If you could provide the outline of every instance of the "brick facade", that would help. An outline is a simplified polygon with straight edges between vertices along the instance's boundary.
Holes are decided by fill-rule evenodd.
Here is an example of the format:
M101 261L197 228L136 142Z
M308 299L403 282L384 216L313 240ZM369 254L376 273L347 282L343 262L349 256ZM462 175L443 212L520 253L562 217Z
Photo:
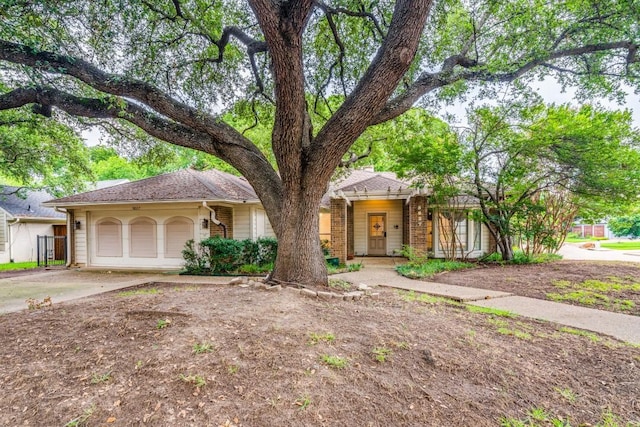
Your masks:
M211 206L212 209L215 210L217 219L226 226L227 233L226 238L233 239L233 208L224 206ZM210 237L221 236L219 237L224 237L224 230L222 226L214 224L211 220L210 225Z
M427 198L424 196L414 196L409 201L409 242L410 246L419 251L427 252L428 248L427 205Z
M339 258L340 263L345 263L347 258L347 202L343 199L331 199L331 242L331 256Z

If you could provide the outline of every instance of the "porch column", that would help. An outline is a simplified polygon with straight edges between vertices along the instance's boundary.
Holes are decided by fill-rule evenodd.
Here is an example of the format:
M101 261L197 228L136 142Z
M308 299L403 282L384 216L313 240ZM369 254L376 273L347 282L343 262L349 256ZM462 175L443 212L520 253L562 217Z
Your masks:
M331 199L331 203L330 207L331 211L331 253L333 257L339 258L340 263L346 263L347 251L347 205L345 199Z
M428 248L427 247L427 199L425 196L417 195L412 197L409 201L409 244L412 248L421 252L426 252Z

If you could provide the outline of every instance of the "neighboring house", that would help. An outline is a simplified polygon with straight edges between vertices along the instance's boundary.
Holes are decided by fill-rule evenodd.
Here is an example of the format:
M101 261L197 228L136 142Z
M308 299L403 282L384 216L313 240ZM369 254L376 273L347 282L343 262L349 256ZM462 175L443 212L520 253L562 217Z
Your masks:
M255 239L262 236L274 236L273 230L255 193L245 179L215 170L197 171L188 169L45 202L45 206L66 210L71 226L69 232L69 265L92 267L175 269L183 265L182 251L187 241L192 239L198 242L208 237L218 235L236 239Z
M613 233L609 229L606 222L600 222L592 224L578 223L573 225L571 231L579 236L583 238L595 237L608 239L613 238Z
M422 190L410 187L410 183L398 179L392 172L376 172L370 170L356 170L344 179L333 185L322 204L330 208L321 214L321 235L326 235L327 229L326 222L330 222L330 230L332 255L339 258L342 262L354 256L389 256L398 255L405 244L415 249L431 253L435 258L443 258L452 236L444 228L454 220L455 226L456 251L458 257L476 258L495 251L495 246L485 225L469 218L468 212L463 210L449 211L428 204L428 195Z
M52 196L44 191L20 190L16 187L0 186L0 263L37 261L37 236L66 236L66 214L49 207L40 206L45 201L50 200ZM58 259L64 256L64 247L62 242L53 246L47 257Z

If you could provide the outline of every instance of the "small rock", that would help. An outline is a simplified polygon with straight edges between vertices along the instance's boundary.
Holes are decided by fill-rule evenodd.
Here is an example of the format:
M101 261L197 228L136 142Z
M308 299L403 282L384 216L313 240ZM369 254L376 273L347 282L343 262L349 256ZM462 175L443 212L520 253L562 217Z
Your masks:
M252 285L246 284L240 284L239 287L242 288L247 288L251 286Z
M269 287L268 285L261 283L257 283L257 281L254 285L254 288L257 289L268 289Z
M358 290L363 291L369 290L372 288L369 285L362 283L358 285Z
M282 286L281 285L277 285L271 286L264 285L268 291L273 291L278 292L282 290Z
M314 298L317 297L317 293L314 291L307 289L301 289L300 292L301 295Z
M374 293L370 293L369 296L373 299L378 299L380 295L380 293L376 293L378 292Z
M318 297L322 299L331 299L333 294L333 293L330 292L318 291L317 294Z
M349 295L355 300L360 300L364 294L364 292L360 291L353 291L346 294Z
M423 358L427 363L431 365L435 365L436 362L430 350L426 349L425 348L422 352L423 354Z
M301 290L298 288L291 286L286 286L284 289L284 290L292 293L299 294L301 293Z
M256 282L253 280L249 280L247 283L248 286L256 286Z
M234 278L228 282L228 285L238 285L244 283L243 279L245 279L242 277L236 277Z
M350 295L350 293L347 293L342 295L343 299L343 300L348 301L352 301L353 299L353 295Z

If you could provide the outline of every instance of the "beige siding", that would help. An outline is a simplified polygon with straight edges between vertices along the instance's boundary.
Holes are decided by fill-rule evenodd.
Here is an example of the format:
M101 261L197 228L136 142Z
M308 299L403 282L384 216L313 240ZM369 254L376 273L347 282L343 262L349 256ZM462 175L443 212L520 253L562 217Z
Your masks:
M252 233L251 206L247 205L243 205L241 206L234 206L233 225L234 233L233 237L238 240L242 240L252 238Z
M88 222L89 215L86 211L78 210L74 212L74 218L75 222L80 222L80 229L74 229L75 241L75 247L76 255L75 260L77 264L83 265L87 265L87 233L89 221ZM75 228L75 224L71 225Z
M402 249L402 227L403 223L402 212L402 204L405 200L373 200L369 201L353 201L354 217L354 247L356 255L367 255L367 222L368 214L382 213L386 214L387 227L386 254L391 255ZM394 228L397 224L398 228Z
M7 244L6 246L7 238L7 216L5 212L6 211L0 210L0 252L4 252L6 250Z

